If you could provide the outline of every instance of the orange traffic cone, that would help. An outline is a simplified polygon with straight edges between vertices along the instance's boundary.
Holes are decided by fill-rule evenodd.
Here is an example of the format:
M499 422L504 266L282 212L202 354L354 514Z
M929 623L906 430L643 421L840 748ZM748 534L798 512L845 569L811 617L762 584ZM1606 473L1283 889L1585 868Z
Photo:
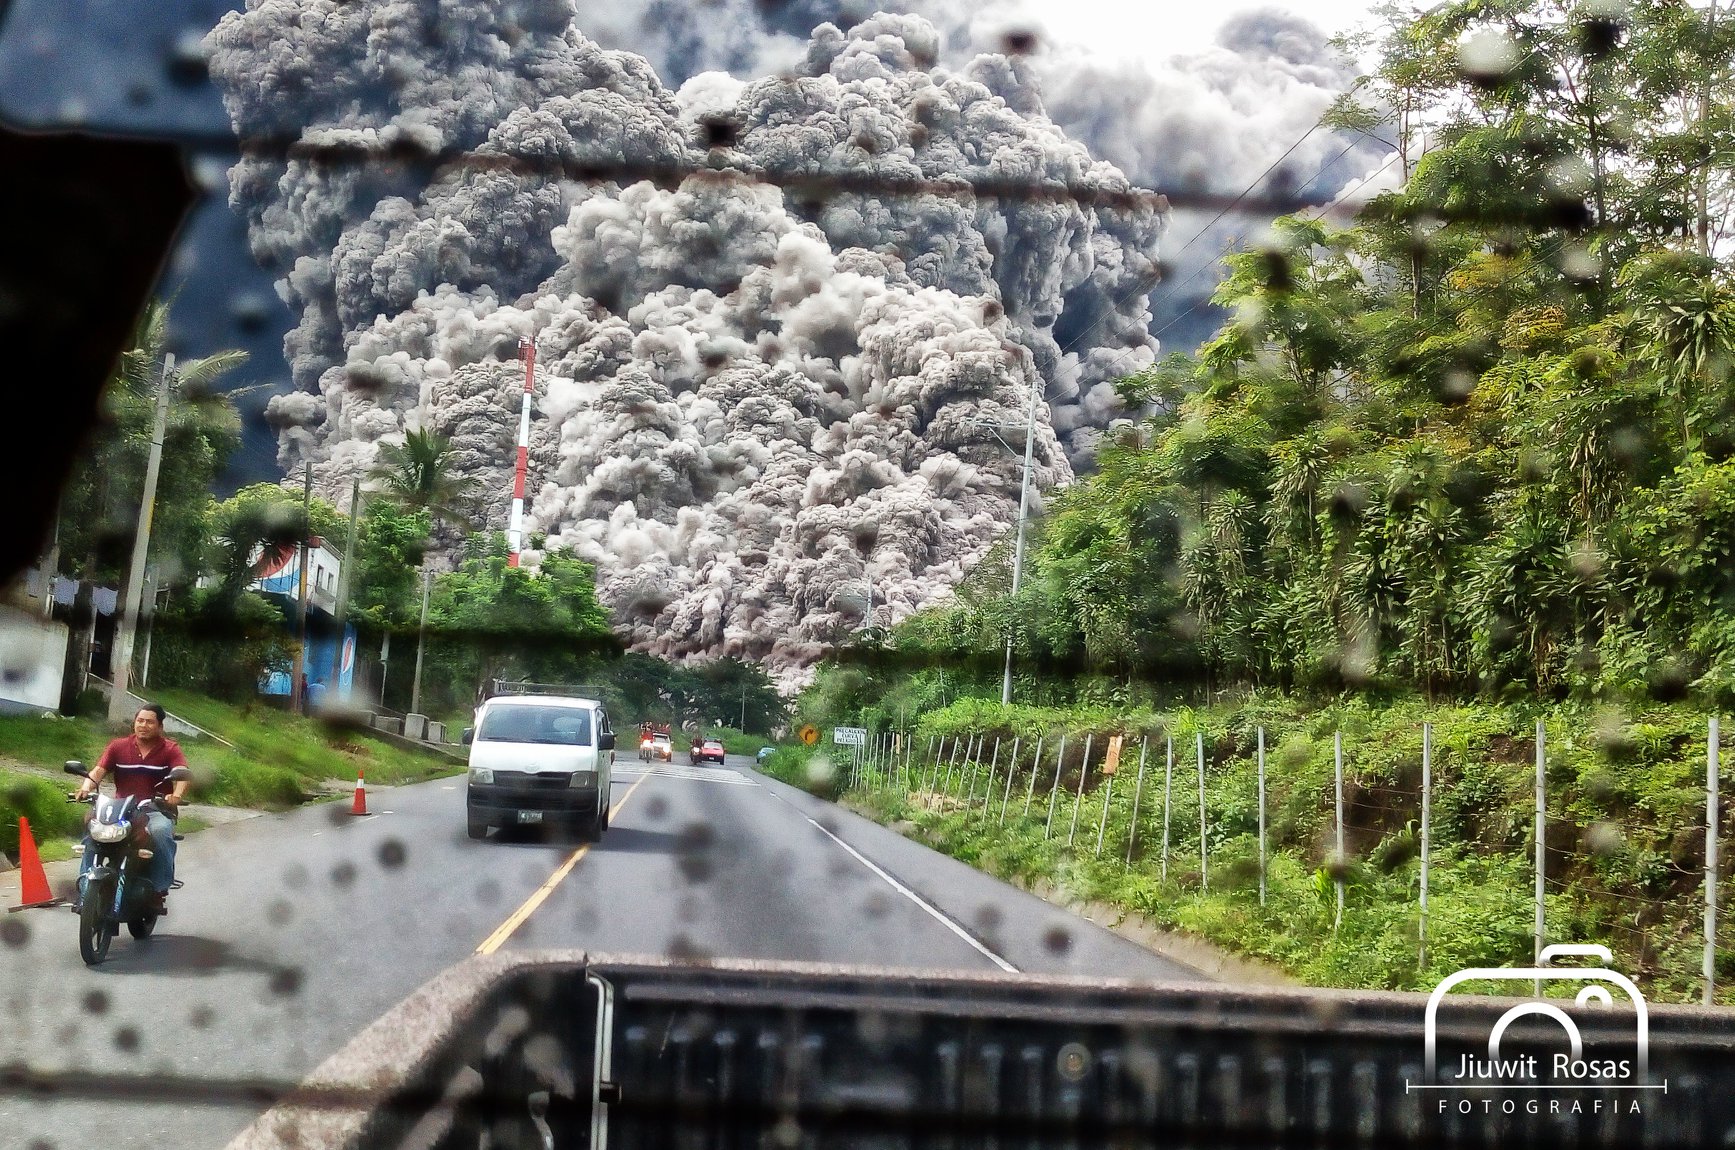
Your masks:
M20 857L19 870L21 877L20 895L22 900L20 905L9 908L13 912L24 909L57 905L64 900L53 897L27 818L19 817L20 838Z
M364 782L364 772L358 767L358 778L353 797L351 814L364 816L369 814L367 809Z

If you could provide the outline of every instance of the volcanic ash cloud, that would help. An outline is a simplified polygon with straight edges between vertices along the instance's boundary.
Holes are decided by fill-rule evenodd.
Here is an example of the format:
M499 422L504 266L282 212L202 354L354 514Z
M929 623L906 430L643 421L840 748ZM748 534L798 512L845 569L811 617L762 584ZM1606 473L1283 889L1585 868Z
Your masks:
M243 134L295 132L306 149L243 160L230 179L257 255L282 271L280 289L301 316L286 344L299 390L272 404L286 466L312 461L321 490L335 493L410 427L451 435L459 470L484 481L489 527L505 524L522 376L517 339L537 339L540 357L531 462L530 528L598 563L602 594L635 647L679 658L731 654L767 660L791 676L862 621L870 584L878 623L901 617L944 594L1016 518L1026 398L1040 387L1035 480L1043 489L1068 478L1120 410L1110 381L1154 358L1147 307L1161 218L1147 209L1101 210L1070 196L1001 200L971 193L984 180L1117 193L1129 183L1048 121L1021 62L986 55L955 71L939 67L935 29L914 16L876 16L848 30L815 30L797 75L743 82L707 73L670 94L640 58L597 48L547 4L466 8L469 22L435 42L403 31L431 14L420 4L257 1L213 32L213 70ZM441 164L345 161L359 150L440 157ZM868 196L859 182L879 175L925 192ZM647 166L693 173L675 183L630 178ZM816 179L797 194L778 189L795 174ZM571 179L576 166L603 169L602 179Z

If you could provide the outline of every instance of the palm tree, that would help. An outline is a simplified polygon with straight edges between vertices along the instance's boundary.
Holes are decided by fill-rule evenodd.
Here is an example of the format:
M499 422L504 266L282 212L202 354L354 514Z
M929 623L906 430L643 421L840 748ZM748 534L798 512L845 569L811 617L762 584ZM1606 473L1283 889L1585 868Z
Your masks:
M167 342L167 324L172 301L157 299L149 303L135 331L131 349L123 352L114 382L134 395L149 398L155 395ZM199 359L177 361L171 381L180 401L202 407L218 406L220 418L235 419L234 410L221 403L214 389L219 379L247 362L250 353L239 349L227 349ZM223 394L223 399L264 385Z
M171 301L152 300L146 307L103 392L107 419L82 454L81 462L63 489L56 538L68 572L86 580L119 579L135 524L159 389L162 385ZM246 391L218 391L217 383L248 360L247 352L231 348L203 358L177 361L168 379L170 397L164 443L165 470L157 490L152 549L184 571L202 546L201 526L210 482L240 439L242 424L231 397Z
M406 510L425 510L436 523L445 522L469 526L482 486L475 477L455 474L449 439L429 431L410 430L402 444L381 444L369 476L389 498Z

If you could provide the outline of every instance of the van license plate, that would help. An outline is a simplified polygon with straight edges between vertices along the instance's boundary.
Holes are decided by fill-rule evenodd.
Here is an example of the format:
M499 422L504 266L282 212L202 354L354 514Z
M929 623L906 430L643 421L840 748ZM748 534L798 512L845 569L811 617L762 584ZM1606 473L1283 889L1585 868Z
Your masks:
M517 820L521 823L539 823L543 821L543 811L521 810L517 814Z

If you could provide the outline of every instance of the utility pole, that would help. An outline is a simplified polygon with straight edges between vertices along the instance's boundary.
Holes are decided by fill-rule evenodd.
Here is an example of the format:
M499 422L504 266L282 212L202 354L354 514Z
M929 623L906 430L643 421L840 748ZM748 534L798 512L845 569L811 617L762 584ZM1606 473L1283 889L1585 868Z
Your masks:
M310 534L311 474L311 462L304 463L304 507L298 568L298 604L299 608L298 639L292 666L291 697L291 710L299 714L305 711L305 697L304 682L306 667L306 650L308 627L308 589L307 570L309 554L308 538Z
M358 523L360 477L358 472L352 483L348 532L339 576L335 617L336 637L332 659L328 695L333 695L339 690L348 598Z
M118 625L111 671L113 686L107 716L111 724L131 719L126 702L130 683L130 665L143 590L144 572L154 512L154 502L160 467L175 356L166 354L159 383L151 443L124 600Z
M147 580L148 590L144 601L149 607L143 611L145 618L145 633L144 644L141 661L139 681L141 688L148 687L148 677L152 639L154 632L154 618L157 611L157 599L159 592L156 566L147 568Z
M1036 372L1032 381L1027 413L1026 439L1012 583L1012 596L1015 600L1020 589L1025 545L1027 516L1032 470L1036 406L1041 374ZM1012 697L1012 671L1013 637L1009 632L1006 643L1002 695L1002 705L1010 705Z
M745 734L745 712L746 704L747 686L744 681L742 687L741 705L740 730Z
M420 684L422 673L426 623L427 619L431 571L424 565L423 572L423 583L416 663L412 689L412 697L409 714L421 714L420 705Z

